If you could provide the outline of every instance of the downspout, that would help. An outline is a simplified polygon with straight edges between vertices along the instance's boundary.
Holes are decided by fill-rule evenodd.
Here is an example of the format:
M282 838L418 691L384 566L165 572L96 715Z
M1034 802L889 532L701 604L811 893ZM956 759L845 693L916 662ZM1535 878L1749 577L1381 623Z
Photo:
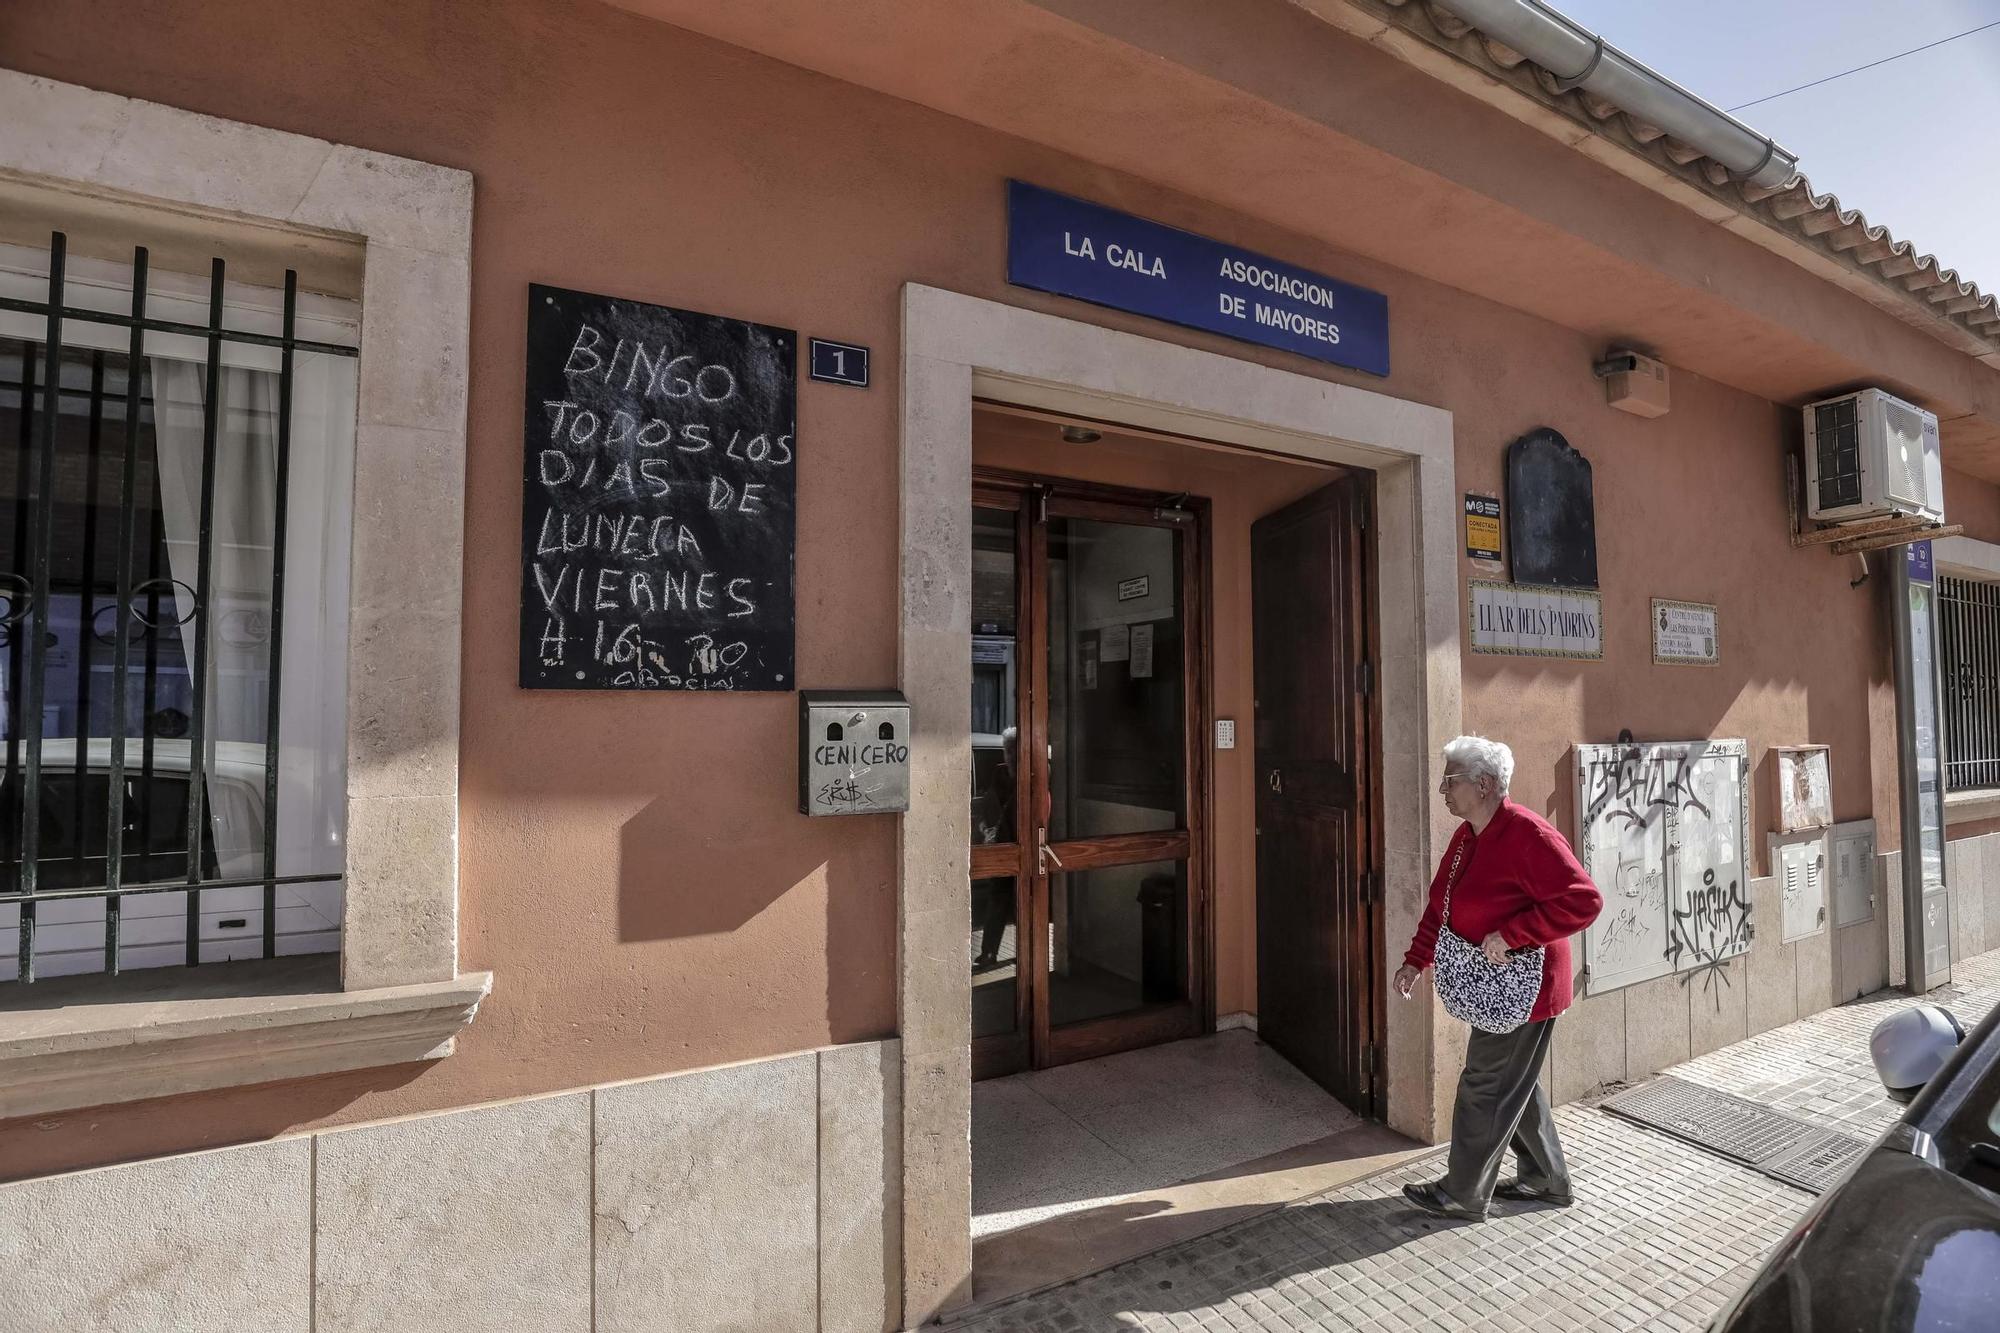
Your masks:
M1554 74L1562 90L1584 89L1709 156L1749 183L1772 188L1784 186L1797 174L1796 156L1711 104L1629 56L1538 0L1431 0L1435 4Z

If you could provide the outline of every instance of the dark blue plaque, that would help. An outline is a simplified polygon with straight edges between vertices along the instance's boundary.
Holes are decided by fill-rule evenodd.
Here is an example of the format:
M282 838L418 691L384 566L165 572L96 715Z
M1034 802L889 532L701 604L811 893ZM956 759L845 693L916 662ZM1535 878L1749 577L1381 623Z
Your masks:
M1205 237L1016 181L1009 181L1009 282L1079 299L1385 376L1390 373L1387 296Z
M809 375L813 380L868 388L869 382L870 351L867 347L811 337L809 341Z

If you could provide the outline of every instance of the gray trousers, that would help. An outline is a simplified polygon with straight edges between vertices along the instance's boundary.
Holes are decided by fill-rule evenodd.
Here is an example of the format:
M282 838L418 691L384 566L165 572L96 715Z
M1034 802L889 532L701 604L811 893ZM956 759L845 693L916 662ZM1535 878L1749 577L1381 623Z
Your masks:
M1448 1172L1441 1187L1459 1206L1482 1211L1489 1205L1506 1149L1511 1145L1518 1159L1520 1183L1534 1190L1560 1194L1570 1192L1570 1182L1547 1097L1538 1078L1551 1041L1554 1019L1526 1024L1510 1033L1472 1032L1454 1108Z

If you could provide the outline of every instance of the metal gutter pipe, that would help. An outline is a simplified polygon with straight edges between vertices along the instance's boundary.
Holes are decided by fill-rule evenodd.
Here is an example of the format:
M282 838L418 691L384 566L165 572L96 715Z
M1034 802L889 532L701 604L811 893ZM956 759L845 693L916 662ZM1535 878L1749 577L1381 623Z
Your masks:
M1431 0L1435 4L1553 73L1564 90L1582 88L1699 150L1750 183L1773 188L1783 186L1797 174L1796 156L1711 104L1614 47L1539 0Z

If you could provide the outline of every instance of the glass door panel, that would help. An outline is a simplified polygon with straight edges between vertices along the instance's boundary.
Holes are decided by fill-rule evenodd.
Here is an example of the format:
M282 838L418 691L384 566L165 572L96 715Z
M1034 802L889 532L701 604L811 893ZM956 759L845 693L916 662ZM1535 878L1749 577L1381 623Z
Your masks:
M1022 846L1030 834L1024 816L1032 776L1021 762L1021 712L1026 683L1018 667L1017 634L1022 621L1021 597L1027 517L1016 496L995 495L996 504L975 504L973 527L972 681L970 703L972 766L970 799L971 871L968 959L973 989L971 1031L975 1072L983 1078L1026 1068L1031 1056L1028 1018L1031 974L1018 955L1029 904L1022 891Z
M1048 986L1050 1022L1058 1027L1134 1012L1153 1005L1177 1003L1187 998L1188 926L1185 862L1161 861L1112 866L1055 875L1050 878L1052 942Z
M1038 585L1046 615L1046 788L1049 794L1043 888L1049 943L1042 994L1051 1063L1195 1031L1189 872L1194 845L1190 819L1189 683L1196 658L1188 593L1193 577L1194 525L1166 506L1056 493L1046 504Z
M1017 531L1018 512L982 507L974 510L973 566L974 570L971 719L973 756L972 833L974 844L1012 844L1021 838L1015 826L1018 800L1018 710L1016 670Z
M1189 792L1200 790L1202 726L1190 721L1201 654L1199 521L1172 498L997 474L976 486L973 524L971 886L968 957L973 989L972 1037L975 1077L985 1077L1172 1039L1200 1030L1195 998L1201 994L1199 844Z
M1018 1030L1017 988L1019 983L1016 881L1011 877L991 877L973 881L971 888L971 921L969 948L972 960L972 1035L975 1039L1013 1034Z
M1051 842L1185 827L1185 745L1180 532L1174 529L1059 516L1048 520L1049 718L1051 813L1048 832Z

